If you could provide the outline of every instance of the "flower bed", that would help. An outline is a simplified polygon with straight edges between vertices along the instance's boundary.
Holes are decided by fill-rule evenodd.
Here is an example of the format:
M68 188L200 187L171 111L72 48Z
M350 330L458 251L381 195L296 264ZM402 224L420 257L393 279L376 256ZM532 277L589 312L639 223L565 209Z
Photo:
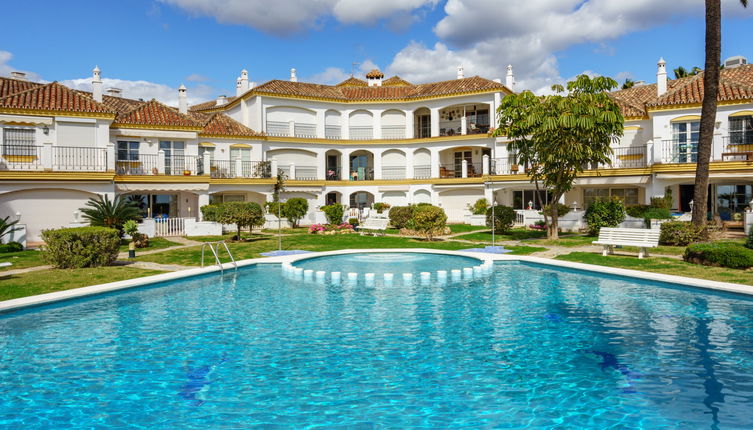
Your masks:
M314 224L309 227L309 233L314 234L326 234L330 235L337 234L345 234L354 233L354 228L352 224L346 223L340 224Z

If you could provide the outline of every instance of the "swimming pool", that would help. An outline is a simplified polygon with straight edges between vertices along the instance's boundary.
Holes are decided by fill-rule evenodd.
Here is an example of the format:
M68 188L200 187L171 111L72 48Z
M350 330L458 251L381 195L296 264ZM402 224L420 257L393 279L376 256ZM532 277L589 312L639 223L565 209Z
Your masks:
M53 428L135 426L154 428L208 428L264 426L463 427L566 427L602 429L611 426L634 428L748 428L753 416L753 301L737 295L715 293L526 263L498 262L491 278L444 284L378 286L295 282L283 277L278 265L257 265L222 275L209 275L0 315L0 390L0 427Z

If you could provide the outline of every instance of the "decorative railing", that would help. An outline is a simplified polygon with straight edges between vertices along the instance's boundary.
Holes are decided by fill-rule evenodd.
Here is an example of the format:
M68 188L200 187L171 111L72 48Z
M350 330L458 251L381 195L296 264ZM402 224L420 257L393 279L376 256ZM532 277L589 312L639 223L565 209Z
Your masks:
M431 165L415 165L413 169L413 179L427 179L431 178Z
M404 139L406 135L405 130L405 126L381 126L381 134L382 139Z
M325 126L325 138L328 139L341 139L341 127L339 126Z
M198 156L188 155L172 155L165 158L165 175L194 175L198 174L198 166L199 160Z
M266 134L270 136L290 136L290 127L288 122L276 121L266 121Z
M102 172L107 170L107 148L85 147L72 147L52 146L52 169L56 171Z
M318 170L316 166L296 166L295 171L295 180L316 180L318 175Z
M400 180L406 178L406 166L382 166L382 179L389 180Z
M138 154L138 159L120 159L116 160L116 174L121 175L159 175L158 164L158 154Z
M268 161L250 161L224 160L212 160L210 169L212 178L271 178L271 163Z
M294 129L295 137L312 138L316 138L317 136L316 128L316 124L304 123L294 123Z
M45 170L41 158L42 147L33 145L17 145L3 144L0 156L0 170L9 171L30 171Z
M698 141L682 141L676 139L672 140L662 140L662 163L693 163L697 162Z
M753 161L753 133L736 132L723 137L723 144L722 161L736 161L740 160L749 161Z
M642 146L622 147L614 147L610 156L610 163L599 166L601 168L641 168L647 166L647 145L640 145Z
M439 178L458 178L462 177L461 166L453 163L451 164L439 164Z
M483 174L483 165L480 161L475 163L467 163L467 177L481 177Z
M227 160L211 160L210 165L210 176L213 178L222 178L222 179L235 177L234 170L235 161Z
M520 173L523 169L517 162L513 156L508 158L502 158L491 160L490 173L496 175L505 175L516 174Z
M355 181L372 180L374 179L373 170L372 166L367 168L362 168L354 169L350 170L349 180Z
M353 140L364 140L373 139L373 128L369 126L350 126L349 129L349 138Z

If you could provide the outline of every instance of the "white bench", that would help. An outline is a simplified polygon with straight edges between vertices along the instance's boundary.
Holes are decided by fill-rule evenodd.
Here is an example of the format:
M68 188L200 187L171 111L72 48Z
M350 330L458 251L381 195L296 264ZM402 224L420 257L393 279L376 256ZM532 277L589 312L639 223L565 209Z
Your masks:
M0 267L7 267L12 266L12 263L8 262L2 262L1 264L0 262Z
M613 254L613 246L632 246L639 247L639 253L638 257L641 258L648 255L647 248L652 248L658 246L660 231L659 229L644 229L622 228L609 228L605 227L600 229L598 240L591 243L598 245L602 245L604 247L602 255Z
M369 232L375 233L376 234L380 233L384 234L389 222L389 218L383 218L371 217L364 220L356 229L362 234Z

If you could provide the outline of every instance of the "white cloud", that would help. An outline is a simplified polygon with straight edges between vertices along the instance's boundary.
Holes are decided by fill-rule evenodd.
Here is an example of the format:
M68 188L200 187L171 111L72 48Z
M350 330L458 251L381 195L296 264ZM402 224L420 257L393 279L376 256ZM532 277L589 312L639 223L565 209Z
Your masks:
M149 100L153 98L165 104L173 106L177 106L178 102L178 92L177 87L174 88L167 85L141 80L128 80L108 78L102 78L104 90L111 88L119 88L123 90L122 96L126 98ZM187 93L189 104L196 104L214 98L217 90L207 85L202 84L189 87ZM74 89L85 91L91 91L91 77L60 81L60 83Z
M310 76L302 80L305 82L309 82L323 84L336 84L343 81L351 76L351 72L338 67L328 67L323 72ZM365 74L374 69L379 69L379 66L370 59L366 59L358 64L358 69L354 71L354 76L361 79L365 79Z
M412 12L417 9L435 6L440 0L386 0L376 1L348 0L276 0L272 6L268 0L159 0L165 3L179 7L197 16L210 16L222 23L245 25L267 33L278 35L289 35L302 30L319 28L323 21L331 17L342 23L349 24L370 24L382 19L388 19L396 15Z
M186 77L185 80L189 82L205 82L209 80L209 78L205 76L200 74L195 73Z
M9 64L13 57L13 55L11 52L0 50L0 76L10 76L11 72L21 72L26 73L27 80L36 81L41 81L40 76L36 73L15 68Z

